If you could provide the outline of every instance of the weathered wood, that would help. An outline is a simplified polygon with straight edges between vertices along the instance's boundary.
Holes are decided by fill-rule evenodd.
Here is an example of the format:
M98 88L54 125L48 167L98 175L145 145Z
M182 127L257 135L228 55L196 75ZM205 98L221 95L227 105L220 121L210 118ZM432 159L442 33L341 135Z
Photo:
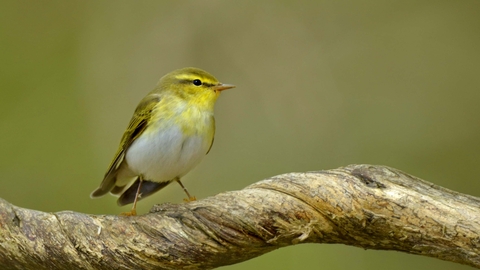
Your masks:
M351 165L346 167L333 170L279 175L256 183L242 190L229 192L186 204L164 204L154 206L149 214L134 217L91 215L72 212L45 213L13 206L0 199L0 269L11 269L208 269L244 261L281 247L301 243L339 243L370 249L394 250L433 257L480 268L480 199L452 191L427 182L392 168L372 165Z

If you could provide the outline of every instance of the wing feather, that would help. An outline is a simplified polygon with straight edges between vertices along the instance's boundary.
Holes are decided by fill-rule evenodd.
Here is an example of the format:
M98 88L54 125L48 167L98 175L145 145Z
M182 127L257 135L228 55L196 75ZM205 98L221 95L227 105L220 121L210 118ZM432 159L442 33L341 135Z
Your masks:
M212 133L213 132L211 143L206 153L206 155L209 153L212 147L214 142L215 132L215 119L212 115L212 120L211 118L212 124L212 131L213 129Z
M115 185L117 173L125 158L126 151L129 147L145 130L147 128L151 113L155 106L161 99L159 95L155 94L149 94L139 103L129 124L122 138L118 149L111 163L110 164L102 182L98 188L92 193L91 197L99 197L109 192Z

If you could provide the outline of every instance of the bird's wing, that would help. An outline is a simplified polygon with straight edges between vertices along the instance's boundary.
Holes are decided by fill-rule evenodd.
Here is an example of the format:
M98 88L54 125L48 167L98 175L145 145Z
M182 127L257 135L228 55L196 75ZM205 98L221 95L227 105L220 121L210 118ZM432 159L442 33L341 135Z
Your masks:
M118 149L109 167L99 188L92 193L92 197L100 196L110 191L114 186L117 172L125 157L126 151L131 144L144 132L148 125L148 121L155 106L160 100L160 96L154 94L150 94L143 98L137 107L131 120L122 138Z
M211 120L213 124L212 127L213 133L211 143L206 153L206 155L209 153L212 147L214 142L215 132L215 119L212 115L212 120Z

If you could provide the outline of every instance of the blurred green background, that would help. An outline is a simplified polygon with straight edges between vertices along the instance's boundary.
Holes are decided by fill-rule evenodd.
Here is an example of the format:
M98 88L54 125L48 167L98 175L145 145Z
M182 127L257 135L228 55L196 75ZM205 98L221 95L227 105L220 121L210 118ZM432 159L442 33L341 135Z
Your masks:
M223 82L236 84L237 88L223 93L216 106L217 131L213 150L198 167L184 178L184 184L199 199L225 191L240 189L261 179L283 173L330 169L354 163L364 163L388 165L454 190L480 197L478 176L480 144L480 0L392 1L231 1L4 1L0 10L0 149L1 197L18 206L45 211L70 210L95 214L117 214L130 208L117 208L114 196L91 201L88 194L99 184L138 101L153 88L160 77L171 70L187 66L200 67L212 73ZM386 269L464 269L468 267L433 259L394 252L364 250L347 246L307 244L284 248L255 259L223 269ZM138 211L145 214L154 203L169 202L181 203L184 193L176 184L139 203Z

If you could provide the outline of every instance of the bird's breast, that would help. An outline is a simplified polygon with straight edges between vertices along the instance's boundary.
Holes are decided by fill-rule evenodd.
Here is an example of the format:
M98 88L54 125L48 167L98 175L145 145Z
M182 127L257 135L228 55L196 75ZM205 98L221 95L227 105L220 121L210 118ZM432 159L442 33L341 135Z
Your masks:
M171 180L176 177L180 177L184 175L199 163L206 154L212 142L214 134L214 121L213 114L199 111L200 110L185 110L180 113L175 114L169 118L156 117L155 122L149 124L147 128L132 144L127 151L126 157L129 168L137 174L142 174L147 180L159 182Z

